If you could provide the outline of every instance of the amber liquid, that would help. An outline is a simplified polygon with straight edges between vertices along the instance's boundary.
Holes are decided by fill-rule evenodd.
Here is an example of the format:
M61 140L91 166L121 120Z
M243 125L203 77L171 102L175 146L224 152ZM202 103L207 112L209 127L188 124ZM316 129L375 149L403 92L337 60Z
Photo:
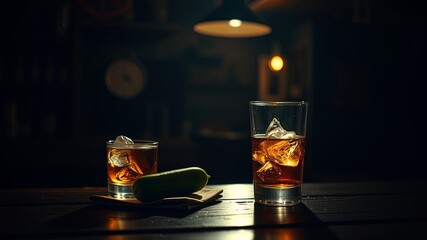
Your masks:
M107 147L107 174L108 182L117 185L132 185L135 180L140 177L144 175L150 174L157 173L157 162L158 148L155 146L140 146L136 145L131 148L123 148Z
M303 169L305 150L305 138L300 136L295 139L271 139L265 138L265 135L256 135L250 139L252 144L253 175L254 183L258 185L275 188L286 188L301 185L303 177Z

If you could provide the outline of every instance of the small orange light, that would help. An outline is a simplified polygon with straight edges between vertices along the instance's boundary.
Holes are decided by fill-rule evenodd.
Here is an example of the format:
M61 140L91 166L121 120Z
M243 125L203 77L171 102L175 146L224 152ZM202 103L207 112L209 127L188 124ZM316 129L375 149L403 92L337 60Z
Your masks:
M284 62L282 58L283 57L281 57L277 55L275 56L274 56L270 59L269 64L269 68L273 71L279 71L283 68L284 64Z

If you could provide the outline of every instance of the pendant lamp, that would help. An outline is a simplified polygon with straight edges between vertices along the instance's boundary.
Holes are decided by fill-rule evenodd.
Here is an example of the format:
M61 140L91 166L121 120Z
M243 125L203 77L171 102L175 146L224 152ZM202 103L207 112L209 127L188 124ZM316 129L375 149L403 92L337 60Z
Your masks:
M245 0L223 0L222 4L218 7L215 10L193 26L194 31L200 34L213 37L236 38L246 38L263 36L271 33L271 27L259 18L254 12L250 10Z

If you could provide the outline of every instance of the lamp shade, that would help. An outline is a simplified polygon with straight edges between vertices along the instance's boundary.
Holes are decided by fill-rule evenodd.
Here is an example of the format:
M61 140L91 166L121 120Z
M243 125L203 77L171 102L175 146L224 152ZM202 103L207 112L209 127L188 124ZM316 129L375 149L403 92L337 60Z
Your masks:
M243 38L263 36L271 33L271 27L263 21L252 11L248 7L244 0L224 0L221 5L210 14L193 26L193 30L198 33L204 35L216 37L235 38Z

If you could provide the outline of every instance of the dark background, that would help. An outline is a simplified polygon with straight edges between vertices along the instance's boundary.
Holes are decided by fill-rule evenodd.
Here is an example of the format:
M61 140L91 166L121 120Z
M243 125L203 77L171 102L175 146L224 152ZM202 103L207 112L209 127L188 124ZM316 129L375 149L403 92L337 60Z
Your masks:
M261 56L272 54L273 46L279 45L286 62L286 93L280 100L304 100L310 102L307 153L305 165L305 181L351 181L417 179L426 177L424 168L425 116L426 21L421 3L409 1L338 0L318 1L285 0L250 1L251 7L273 27L272 35L250 39L228 39L200 36L192 31L192 24L210 12L221 1L171 0L133 0L131 8L114 16L93 15L81 3L95 4L103 1L44 0L40 1L17 0L3 3L1 9L0 95L2 116L0 128L2 152L0 158L5 187L68 186L105 186L105 141L121 134L134 138L150 138L160 141L159 171L188 166L201 166L212 176L210 183L251 182L251 175L248 101L258 100L258 61ZM107 90L104 78L108 67L115 59L132 59L141 63L146 70L147 86L138 96L130 99L117 98Z

